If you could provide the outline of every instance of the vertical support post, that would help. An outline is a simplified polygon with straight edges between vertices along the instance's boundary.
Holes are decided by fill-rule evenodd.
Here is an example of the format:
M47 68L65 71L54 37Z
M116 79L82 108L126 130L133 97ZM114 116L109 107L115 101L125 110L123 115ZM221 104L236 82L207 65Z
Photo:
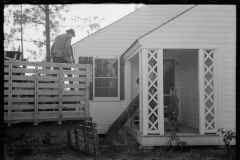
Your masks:
M157 64L158 76L157 74L158 80L157 79L158 83L158 87L157 85L158 91L158 126L160 133L160 135L164 135L164 111L163 94L163 49L159 49L157 52Z
M199 99L199 119L200 117L199 124L199 134L204 134L205 126L205 116L204 114L205 110L204 112L205 107L204 100L204 53L202 49L199 49L198 54L198 83Z
M96 148L96 136L95 138L96 134L94 128L95 130L94 126L95 127L93 123L91 121L92 132L93 138L94 152L96 157L100 156L98 154L98 152Z
M58 124L61 125L62 123L62 116L63 118L62 111L62 101L63 97L62 99L63 89L63 75L64 77L63 72L63 68L61 62L59 65L59 87L58 85L59 93L59 103L58 112L59 110L58 115Z
M125 69L126 73L126 84L125 88L126 92L126 106L128 106L131 102L132 99L131 94L131 61L128 61L124 64L126 65ZM133 125L132 124L131 122L129 126Z
M139 54L139 125L140 133L143 133L143 105L142 101L143 95L142 80L142 76L143 78L142 73L142 51L140 51Z
M148 54L146 49L143 49L142 56L142 61L140 62L142 66L142 73L141 77L142 81L142 97L143 113L143 135L147 135L148 133Z
M38 123L38 66L36 62L35 64L35 100L34 107L35 105L34 110L34 125L37 125Z
M87 65L86 68L86 97L85 108L86 106L85 111L85 117L89 117L90 116L89 111L89 87L90 75L89 77L90 71L90 65Z
M77 129L74 129L75 141L76 149L79 150L80 149L79 144L79 140L78 133Z
M83 125L84 139L85 151L87 152L88 151L87 140L86 131L86 127L87 123L85 122L84 121Z
M219 84L218 86L218 66L217 68L218 64L218 56L217 52L219 51L215 50L213 52L214 68L213 67L214 76L214 110L215 130L217 133L217 128L219 128L219 109L218 96L219 92L217 91L219 91L218 88Z
M68 139L68 145L71 146L71 131L69 130L67 131Z
M8 126L11 126L12 116L11 112L12 114L12 62L13 61L9 60L9 73L8 71L9 75L9 78L8 83L9 81L8 86Z

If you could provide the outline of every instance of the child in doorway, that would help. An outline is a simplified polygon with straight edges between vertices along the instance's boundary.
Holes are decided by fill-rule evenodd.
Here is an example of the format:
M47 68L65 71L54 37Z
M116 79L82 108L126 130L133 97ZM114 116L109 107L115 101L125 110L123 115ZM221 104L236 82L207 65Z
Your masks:
M173 87L170 90L170 100L169 105L167 110L168 116L168 130L167 128L166 132L170 132L173 131L171 132L177 131L175 132L180 132L178 124L178 118L177 120L178 114L178 104L179 100L176 94L177 93L177 89ZM172 130L173 125L172 127L173 123L175 126Z

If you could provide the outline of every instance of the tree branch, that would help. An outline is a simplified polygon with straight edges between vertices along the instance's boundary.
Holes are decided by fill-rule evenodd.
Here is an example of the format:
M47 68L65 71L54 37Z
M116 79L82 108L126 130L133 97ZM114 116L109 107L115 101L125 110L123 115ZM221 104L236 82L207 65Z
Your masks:
M45 12L45 8L43 6L39 5L37 6L41 9L42 9L43 12Z
M41 24L45 26L47 25L36 18L29 16L27 16L31 18L32 22L39 24Z
M40 41L32 40L31 41L27 40L23 40L23 41L28 42L40 43L46 45L46 43ZM20 39L14 39L20 41L22 40Z
M81 25L77 25L75 26L52 26L49 28L62 27L74 27L83 26Z

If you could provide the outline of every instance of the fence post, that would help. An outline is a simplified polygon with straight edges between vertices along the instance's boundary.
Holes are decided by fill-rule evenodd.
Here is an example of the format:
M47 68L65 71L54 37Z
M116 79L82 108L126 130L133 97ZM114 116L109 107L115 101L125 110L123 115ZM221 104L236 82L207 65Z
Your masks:
M58 110L59 108L58 124L61 125L62 123L62 116L63 118L62 111L62 101L63 97L62 99L63 89L63 82L64 84L63 79L63 75L64 77L63 72L62 64L59 64L59 87L58 85L59 93L59 105Z
M34 79L35 83L35 104L34 107L35 105L34 110L34 125L37 125L38 123L38 66L36 62L35 65L35 81Z
M12 62L13 61L9 60L9 78L8 83L9 81L8 90L8 126L11 126L12 114L11 115L12 111Z
M89 115L89 85L90 75L89 77L90 71L90 65L87 65L86 70L86 100L85 104L86 102L85 108L86 106L85 111L85 117L89 117L90 113Z

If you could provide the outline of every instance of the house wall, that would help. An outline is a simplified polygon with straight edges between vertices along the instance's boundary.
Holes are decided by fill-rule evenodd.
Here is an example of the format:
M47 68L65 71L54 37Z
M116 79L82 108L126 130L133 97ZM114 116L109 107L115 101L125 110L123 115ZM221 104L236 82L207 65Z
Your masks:
M184 56L180 56L179 61L179 93L178 93L180 101L179 102L179 119L181 119L181 124L183 124L193 128L199 128L199 111L198 90L198 58L197 49L196 52L190 53Z
M150 31L188 9L194 5L184 5L180 6L174 5L149 5L149 6L141 8L106 27L95 33L80 41L73 44L73 48L75 51L75 56L77 57L81 55L85 56L98 55L122 55L131 45L135 40Z
M160 48L175 48L208 49L217 49L218 57L218 62L217 66L218 70L218 76L216 77L218 81L218 117L218 128L222 127L231 130L236 131L236 107L235 103L236 97L236 6L232 5L208 5L204 6L201 6L196 10L180 19L176 22L172 24L164 29L158 31L151 37L145 40L144 47L154 47L158 46Z

